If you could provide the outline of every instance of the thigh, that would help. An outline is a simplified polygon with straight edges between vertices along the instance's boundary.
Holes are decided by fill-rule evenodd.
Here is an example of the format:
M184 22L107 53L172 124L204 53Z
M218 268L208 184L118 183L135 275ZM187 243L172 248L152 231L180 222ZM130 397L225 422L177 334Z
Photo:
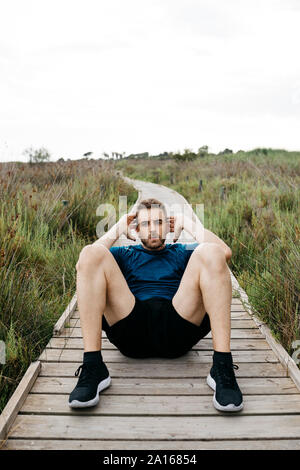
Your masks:
M106 296L106 305L103 313L109 326L111 326L128 315L133 309L135 305L135 297L129 288L126 280L119 266L111 252L108 249L106 255L103 261L103 267L107 283Z
M178 288L172 300L172 304L179 315L198 326L200 325L206 313L200 288L200 258L196 247L190 257Z

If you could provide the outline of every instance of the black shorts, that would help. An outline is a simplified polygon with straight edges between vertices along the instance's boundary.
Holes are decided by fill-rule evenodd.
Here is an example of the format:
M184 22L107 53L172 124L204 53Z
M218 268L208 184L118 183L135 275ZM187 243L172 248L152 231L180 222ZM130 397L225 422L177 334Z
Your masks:
M157 357L174 358L179 357L187 353L197 342L208 334L211 330L209 317L206 313L200 326L198 326L180 316L173 306L171 299L156 298L145 300L140 300L135 296L135 304L131 312L124 318L116 322L110 328L103 314L102 327L110 342L116 346L123 355L135 358Z

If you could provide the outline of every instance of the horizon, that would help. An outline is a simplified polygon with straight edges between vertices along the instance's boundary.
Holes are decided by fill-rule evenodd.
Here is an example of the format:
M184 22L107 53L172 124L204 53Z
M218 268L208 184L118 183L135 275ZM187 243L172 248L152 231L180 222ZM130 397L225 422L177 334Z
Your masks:
M105 162L110 161L120 161L125 160L128 158L134 158L134 155L138 154L131 154L122 157L124 158L115 158L111 156L108 158L104 158L100 156L83 156L76 158L66 158L60 157L56 160L50 159L44 162L38 162L39 163L57 163L61 158L65 162L69 161L86 160L93 160L97 161L101 160ZM290 150L282 148L262 147L255 147L248 150L240 149L235 152L233 151L225 154L221 154L222 150L218 153L208 151L206 156L213 155L217 156L228 155L234 155L240 152L248 153L260 150L265 150L273 152L299 153L300 153L300 150ZM2 162L0 158L0 163L29 163L28 157L27 160L19 160L3 161ZM138 157L135 159L139 159L147 158L151 159L159 156L159 154L163 154L165 152L161 152L157 154L150 154L146 157ZM182 154L183 154L183 151L178 151ZM268 153L264 155L264 156L268 156ZM169 158L171 159L174 157L170 156ZM228 150L232 150L227 147ZM200 156L196 158L201 158ZM34 165L36 162L33 162ZM130 156L133 155L133 157Z

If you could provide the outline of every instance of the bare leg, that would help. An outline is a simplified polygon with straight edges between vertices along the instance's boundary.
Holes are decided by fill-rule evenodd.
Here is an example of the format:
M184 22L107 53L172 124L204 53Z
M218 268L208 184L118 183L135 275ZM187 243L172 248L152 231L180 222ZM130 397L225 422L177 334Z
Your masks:
M105 311L105 316L110 326L130 313L134 305L135 301L134 295L130 291L121 271L113 256L107 248L103 246L86 245L81 252L78 262L76 266L77 272L77 298L84 344L84 352L100 350L102 346L101 342L102 322L102 316Z
M230 332L231 326L230 315L232 296L232 286L230 274L223 249L215 243L203 243L196 248L192 253L183 275L178 289L172 300L174 307L181 316L198 326L200 325L206 312L208 313L210 320L212 334L213 346L215 350L223 352L230 352Z
M181 285L173 299L173 305L180 315L198 325L203 321L203 310L207 312L210 320L213 344L213 365L207 377L207 384L215 391L213 401L215 408L221 411L240 411L243 407L243 397L235 378L230 347L230 341L231 319L230 315L232 296L232 286L230 272L226 260L225 254L220 246L214 243L203 243L196 248L190 258L183 276Z
M209 315L211 327L213 344L214 350L225 352L230 352L230 344L231 316L230 316L232 297L232 286L230 272L226 260L225 255L221 247L216 246L207 246L200 257L202 262L200 265L200 288L202 293L203 301L206 311Z

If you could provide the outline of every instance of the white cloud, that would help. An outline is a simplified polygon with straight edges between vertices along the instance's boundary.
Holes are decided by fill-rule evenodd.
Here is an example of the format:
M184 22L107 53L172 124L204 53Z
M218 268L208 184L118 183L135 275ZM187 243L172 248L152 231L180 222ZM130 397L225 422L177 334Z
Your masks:
M153 153L189 147L196 149L206 143L214 152L229 147L235 150L261 146L300 149L300 143L297 128L300 112L300 65L297 57L300 34L299 28L300 10L295 1L269 0L262 1L214 0L155 0L144 2L135 0L85 1L22 1L12 0L4 6L0 20L0 159L21 159L22 150L30 145L47 147L55 159L63 155L67 158L79 158L84 151L93 150L97 155L103 151L136 152L148 151Z

